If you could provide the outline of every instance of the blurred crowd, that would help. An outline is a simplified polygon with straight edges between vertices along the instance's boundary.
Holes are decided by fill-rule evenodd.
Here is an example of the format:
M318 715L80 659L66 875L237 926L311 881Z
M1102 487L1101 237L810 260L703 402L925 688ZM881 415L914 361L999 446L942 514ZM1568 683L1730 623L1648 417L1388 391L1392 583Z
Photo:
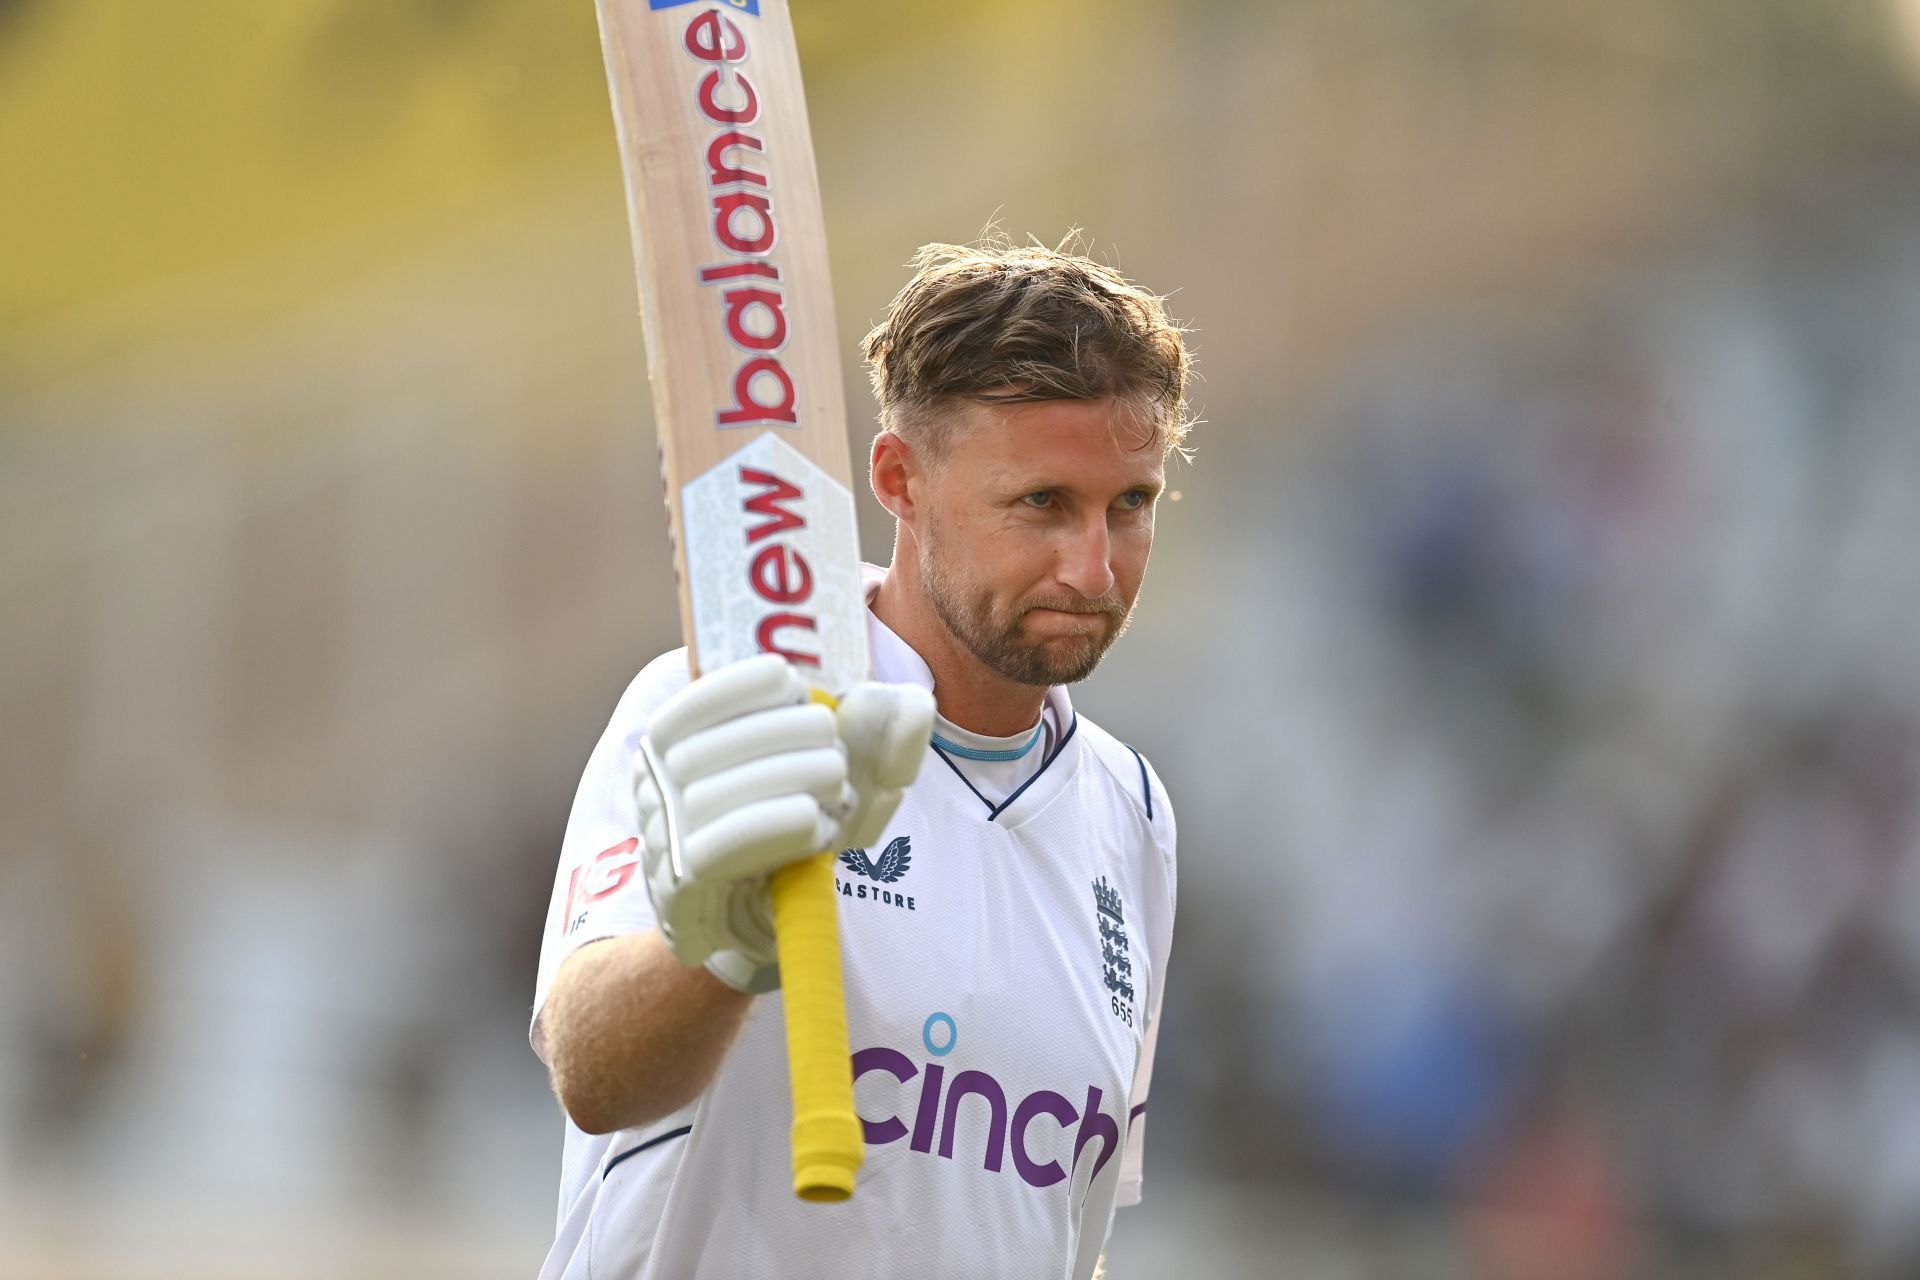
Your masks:
M1920 1275L1920 361L1920 1L1068 0L924 7L796 0L858 445L869 428L852 351L922 241L1089 227L1096 253L1172 297L1199 350L1197 463L1174 472L1137 621L1075 703L1155 761L1180 814L1180 911L1149 1129L1146 1201L1116 1227L1114 1276L1883 1279ZM0 145L21 196L0 203L0 530L0 1277L527 1277L550 1240L561 1120L524 1035L556 848L581 764L630 674L677 640L626 234L592 9L507 0L291 0L238 18L220 0L0 2ZM890 531L864 506L864 546L883 556Z
M1920 1268L1920 681L1908 639L1920 628L1920 182L1889 172L1826 184L1549 303L1515 296L1413 317L1367 349L1286 431L1222 422L1165 518L1167 543L1136 628L1084 701L1152 752L1182 812L1182 916L1155 1095L1154 1170L1173 1201L1219 1186L1251 1200L1343 1206L1304 1220L1424 1223L1419 1258L1382 1274L1904 1276ZM671 614L634 615L632 552L652 515L627 499L644 451L625 434L529 466L488 444L443 488L456 414L412 434L249 460L214 442L141 446L165 486L109 491L85 523L96 599L116 606L76 667L46 625L15 633L55 676L15 695L69 709L53 736L74 829L28 827L0 873L2 1230L56 1250L92 1197L115 1199L129 1258L187 1222L231 1245L233 1204L272 1247L362 1214L376 1253L449 1268L447 1243L480 1229L490 1274L517 1274L543 1236L559 1119L522 1036L541 910L573 770L638 650L672 643ZM16 492L77 492L93 463L20 453ZM248 660L310 653L319 684L248 685ZM15 585L43 622L74 606L28 563ZM229 733L239 705L285 750L254 761ZM587 636L600 646L590 670L541 655ZM344 552L318 566L291 522ZM551 581L556 546L598 548ZM1208 475L1208 450L1256 460ZM538 630L485 632L509 611Z
M1184 944L1175 1043L1234 1047L1163 1059L1195 1097L1260 1122L1210 1131L1214 1157L1460 1215L1464 1251L1490 1276L1658 1274L1689 1259L1731 1260L1739 1275L1915 1275L1920 1263L1920 676L1911 639L1920 629L1920 186L1884 177L1826 184L1637 271L1598 281L1576 309L1509 302L1415 319L1339 381L1271 472L1240 477L1231 502L1244 539L1229 586L1254 616L1233 638L1258 688L1201 692L1213 709L1171 768L1186 781L1183 923L1221 927L1234 945Z

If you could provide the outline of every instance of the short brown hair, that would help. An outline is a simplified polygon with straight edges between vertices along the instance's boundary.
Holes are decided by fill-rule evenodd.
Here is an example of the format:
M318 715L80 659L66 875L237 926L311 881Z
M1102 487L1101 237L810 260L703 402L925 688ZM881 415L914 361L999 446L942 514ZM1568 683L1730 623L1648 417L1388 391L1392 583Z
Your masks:
M1182 328L1169 318L1164 298L1139 286L1111 268L1072 251L1072 237L1059 249L1038 243L1015 245L998 236L970 245L928 244L910 260L915 273L862 343L883 428L926 440L937 456L945 443L933 428L933 411L956 400L996 403L1116 398L1152 426L1164 451L1182 449L1190 424L1185 393L1191 365Z

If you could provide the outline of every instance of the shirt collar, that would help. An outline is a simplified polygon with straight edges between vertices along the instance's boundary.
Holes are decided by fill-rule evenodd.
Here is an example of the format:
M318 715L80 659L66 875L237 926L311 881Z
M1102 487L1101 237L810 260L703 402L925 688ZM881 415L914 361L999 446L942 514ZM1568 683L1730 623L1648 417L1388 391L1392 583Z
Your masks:
M869 564L862 564L861 569L865 599L868 606L867 618L873 679L884 682L916 684L930 691L934 688L934 679L930 668L915 651L872 612L871 605L874 596L886 576L886 570Z

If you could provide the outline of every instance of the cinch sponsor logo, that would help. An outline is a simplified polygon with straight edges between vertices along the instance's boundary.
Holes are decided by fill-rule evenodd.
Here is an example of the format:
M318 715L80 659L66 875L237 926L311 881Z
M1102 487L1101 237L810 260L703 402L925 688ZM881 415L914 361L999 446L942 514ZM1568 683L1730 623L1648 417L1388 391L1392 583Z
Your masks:
M752 80L738 67L750 57L749 43L743 30L718 9L706 9L690 19L681 38L687 53L711 67L699 81L695 99L700 115L718 128L704 154L713 238L733 259L699 269L702 285L720 285L724 328L731 342L746 356L731 377L731 405L715 410L716 426L795 425L797 397L793 378L777 355L789 338L781 271L767 259L778 239L773 190L766 165L756 163L767 152L763 131L754 129L761 116L761 100Z
M918 1063L896 1049L882 1046L863 1049L851 1055L854 1080L875 1072L889 1075L905 1086L920 1081L910 1128L903 1112L876 1119L860 1118L867 1145L883 1145L908 1137L911 1150L954 1160L963 1101L978 1100L967 1112L976 1118L966 1132L979 1137L978 1116L985 1109L984 1146L960 1145L962 1158L971 1159L978 1150L984 1171L1000 1173L1008 1159L1024 1182L1041 1189L1067 1180L1091 1144L1099 1143L1089 1179L1096 1178L1121 1144L1120 1120L1100 1110L1105 1095L1098 1086L1088 1085L1081 1106L1059 1093L1044 1089L1015 1100L990 1072L973 1069L959 1070L949 1077L944 1063ZM958 1030L950 1016L938 1012L929 1018L922 1038L930 1055L944 1058L957 1044Z

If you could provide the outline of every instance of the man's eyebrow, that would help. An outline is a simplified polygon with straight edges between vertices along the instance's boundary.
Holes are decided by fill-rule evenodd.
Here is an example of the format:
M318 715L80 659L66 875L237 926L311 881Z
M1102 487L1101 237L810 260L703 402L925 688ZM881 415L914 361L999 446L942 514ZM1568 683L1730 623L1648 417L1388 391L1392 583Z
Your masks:
M1023 494L1055 490L1078 492L1081 486L1070 480L1053 479L1042 476L1010 476L995 487L1011 494ZM1166 482L1163 476L1146 478L1124 486L1118 492L1142 491L1157 496L1166 490Z

